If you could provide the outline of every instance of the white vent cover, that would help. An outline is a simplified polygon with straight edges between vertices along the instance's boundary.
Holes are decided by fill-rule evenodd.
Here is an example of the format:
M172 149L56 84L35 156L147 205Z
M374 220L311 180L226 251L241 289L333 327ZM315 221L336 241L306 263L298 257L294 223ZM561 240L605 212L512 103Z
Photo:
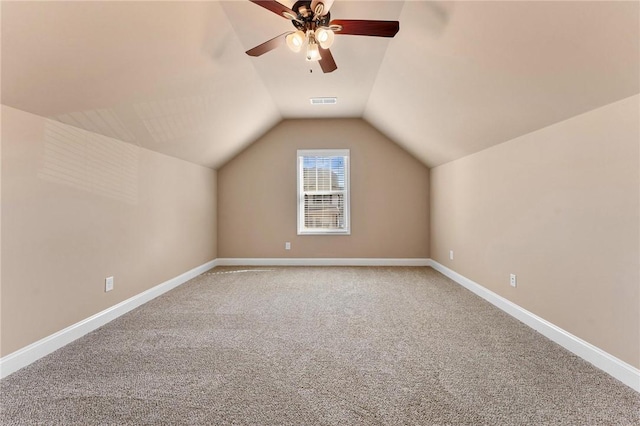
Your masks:
M313 105L329 105L336 104L337 102L337 98L335 97L313 97L315 98L310 98L310 103Z

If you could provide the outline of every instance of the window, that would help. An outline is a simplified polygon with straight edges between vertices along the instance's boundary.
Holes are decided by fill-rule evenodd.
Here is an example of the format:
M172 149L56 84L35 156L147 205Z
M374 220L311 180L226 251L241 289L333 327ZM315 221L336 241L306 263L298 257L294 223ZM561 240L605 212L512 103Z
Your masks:
M297 180L298 184L298 234L350 234L349 195L349 150L297 150L298 166Z

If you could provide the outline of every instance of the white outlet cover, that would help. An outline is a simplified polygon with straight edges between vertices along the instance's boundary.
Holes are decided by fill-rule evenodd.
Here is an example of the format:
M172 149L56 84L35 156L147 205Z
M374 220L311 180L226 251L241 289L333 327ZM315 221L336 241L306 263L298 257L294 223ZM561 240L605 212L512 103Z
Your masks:
M454 258L454 254L453 250L450 250L449 252L449 256L450 260L453 260Z
M291 248L291 244L290 242L286 242L285 245L285 250L290 250Z
M114 286L114 278L113 276L111 277L107 277L105 280L105 292L107 292L113 290Z
M510 284L512 287L516 287L517 285L517 278L515 274L510 274Z

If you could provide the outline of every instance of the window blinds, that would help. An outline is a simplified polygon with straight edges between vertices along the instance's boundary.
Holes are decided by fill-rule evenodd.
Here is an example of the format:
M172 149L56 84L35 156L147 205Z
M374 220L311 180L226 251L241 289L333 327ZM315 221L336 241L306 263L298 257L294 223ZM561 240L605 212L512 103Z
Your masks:
M349 159L349 150L315 150L311 151L298 151L298 186L299 190L298 223L298 234L311 233L349 233L349 227L349 175L348 171Z

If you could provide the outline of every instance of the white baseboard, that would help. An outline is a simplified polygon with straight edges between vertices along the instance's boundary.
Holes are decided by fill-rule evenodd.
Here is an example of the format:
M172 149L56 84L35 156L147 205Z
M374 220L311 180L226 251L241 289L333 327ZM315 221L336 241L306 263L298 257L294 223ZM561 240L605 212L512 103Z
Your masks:
M429 258L429 266L476 294L525 324L539 332L546 337L607 373L636 391L640 393L640 370L613 356L599 348L579 338L534 314L437 262Z
M266 259L246 258L221 258L206 263L135 296L6 356L0 359L0 378L3 378L130 311L216 266L429 266L456 282L580 357L619 380L636 391L640 393L640 370L543 319L437 262L429 259L346 258L270 258Z
M100 327L122 315L171 290L217 265L217 261L213 260L186 272L107 309L16 351L0 359L0 378L3 378L45 356Z
M217 266L429 266L429 259L423 258L321 258L221 258L217 259Z

